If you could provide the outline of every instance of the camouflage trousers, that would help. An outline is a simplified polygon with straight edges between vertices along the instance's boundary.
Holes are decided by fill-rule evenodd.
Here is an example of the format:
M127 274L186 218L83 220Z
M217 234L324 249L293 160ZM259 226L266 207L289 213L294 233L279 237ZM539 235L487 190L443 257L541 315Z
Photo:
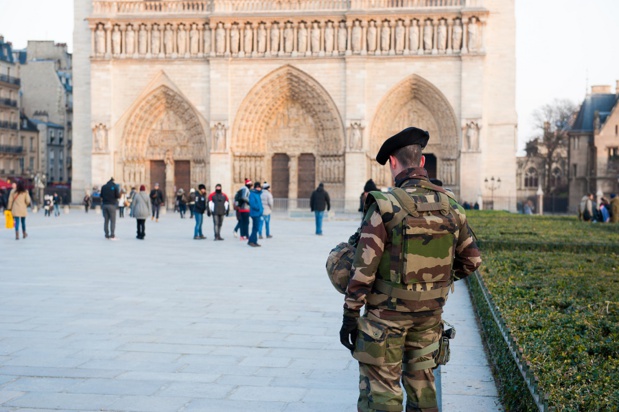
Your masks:
M387 320L379 318L369 313L359 319L359 332L353 357L359 361L360 374L358 411L363 412L402 411L403 393L400 381L406 392L406 412L438 412L434 375L431 368L412 371L410 365L431 360L433 353L416 357L414 352L424 348L439 340L442 330L441 315L426 317L411 317L404 320Z

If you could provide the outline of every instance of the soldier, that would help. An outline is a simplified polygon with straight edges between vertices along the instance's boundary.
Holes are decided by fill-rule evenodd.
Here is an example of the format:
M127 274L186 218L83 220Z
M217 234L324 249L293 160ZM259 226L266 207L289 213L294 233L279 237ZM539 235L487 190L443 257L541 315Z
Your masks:
M466 277L479 267L481 259L474 237L467 223L463 208L453 199L453 194L429 182L422 151L429 139L429 132L413 127L409 127L385 141L375 158L382 166L388 161L396 187L388 193L372 192L367 196L365 217L357 233L359 239L352 267L352 276L346 290L343 323L340 333L340 342L352 352L360 367L360 395L358 401L358 411L402 411L403 394L400 384L401 380L407 395L406 412L438 412L433 371L440 338L443 332L442 310L453 281ZM360 310L364 305L366 313L360 318Z

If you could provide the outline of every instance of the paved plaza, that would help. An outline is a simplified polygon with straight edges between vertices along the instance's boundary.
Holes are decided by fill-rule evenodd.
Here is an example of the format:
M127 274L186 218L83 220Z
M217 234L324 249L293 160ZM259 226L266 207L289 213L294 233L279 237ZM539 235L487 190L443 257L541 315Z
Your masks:
M27 217L29 238L15 242L13 230L0 229L0 411L210 411L355 412L358 374L357 364L339 342L343 297L331 287L323 267L329 250L356 230L357 220L325 221L324 237L315 236L312 220L291 220L276 216L272 220L273 238L260 241L264 247L251 248L231 235L235 220L232 216L224 222L223 242L213 242L212 221L205 217L205 240L193 240L193 221L168 212L158 223L146 221L146 240L136 240L134 218L117 219L117 242L104 239L102 215L73 209L70 214L45 219L42 212ZM447 306L445 318L457 328L450 364L441 370L443 412L501 411L465 284L458 284Z

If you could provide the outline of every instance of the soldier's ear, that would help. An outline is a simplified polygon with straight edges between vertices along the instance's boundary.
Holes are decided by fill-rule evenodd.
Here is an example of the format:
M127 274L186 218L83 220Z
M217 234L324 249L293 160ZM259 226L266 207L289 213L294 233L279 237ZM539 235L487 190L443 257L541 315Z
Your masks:
M421 157L420 163L420 167L424 167L426 158L425 157L423 154Z
M395 170L397 164L397 160L394 156L390 155L389 158L388 163L389 161L389 166L391 170Z

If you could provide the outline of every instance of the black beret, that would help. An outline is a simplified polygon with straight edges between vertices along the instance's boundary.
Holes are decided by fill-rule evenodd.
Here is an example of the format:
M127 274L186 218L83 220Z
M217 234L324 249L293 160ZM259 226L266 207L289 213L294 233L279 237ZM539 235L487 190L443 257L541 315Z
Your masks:
M427 131L414 127L409 127L389 138L384 142L376 156L377 162L382 165L385 165L388 160L390 155L398 149L407 146L416 144L421 146L422 149L425 148L429 139L429 134Z

